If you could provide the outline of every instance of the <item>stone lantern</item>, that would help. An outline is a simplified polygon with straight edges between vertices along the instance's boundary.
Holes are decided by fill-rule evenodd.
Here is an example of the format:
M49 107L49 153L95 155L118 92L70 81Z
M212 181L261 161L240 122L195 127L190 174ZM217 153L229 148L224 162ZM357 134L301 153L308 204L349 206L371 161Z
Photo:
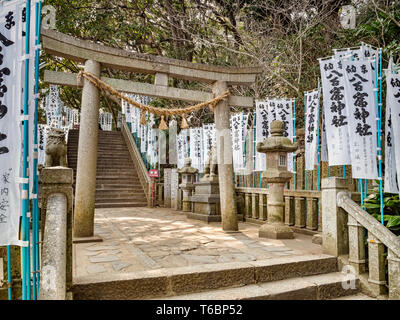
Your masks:
M182 183L178 186L182 189L183 193L182 206L182 211L190 212L191 210L191 205L190 198L195 187L194 185L195 179L195 174L198 173L198 169L191 167L191 162L192 162L190 158L186 158L184 163L184 167L178 170L178 173L182 174Z
M287 169L287 154L295 151L299 148L297 143L292 143L288 138L283 136L284 128L284 123L280 121L274 120L270 124L271 136L262 142L257 144L257 152L266 153L266 164L267 170L263 172L262 177L269 185L269 192L267 204L267 213L268 211L267 223L261 226L259 230L259 237L278 239L294 239L293 232L289 226L285 225L283 221L284 213L284 185L291 180L292 175Z

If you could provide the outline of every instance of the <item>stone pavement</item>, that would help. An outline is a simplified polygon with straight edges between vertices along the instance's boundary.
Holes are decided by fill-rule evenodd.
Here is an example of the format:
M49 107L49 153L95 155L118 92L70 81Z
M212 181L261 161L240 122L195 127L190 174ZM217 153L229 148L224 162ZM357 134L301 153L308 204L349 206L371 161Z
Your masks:
M198 265L237 262L245 262L294 255L316 255L322 253L322 246L311 243L311 236L295 233L295 239L289 240L275 240L258 238L258 232L259 226L246 223L239 223L239 233L224 233L219 223L206 223L196 220L187 219L185 215L181 212L165 208L141 208L120 208L96 209L95 216L95 234L103 238L103 242L74 244L74 277L83 277L89 275L105 273L114 274Z

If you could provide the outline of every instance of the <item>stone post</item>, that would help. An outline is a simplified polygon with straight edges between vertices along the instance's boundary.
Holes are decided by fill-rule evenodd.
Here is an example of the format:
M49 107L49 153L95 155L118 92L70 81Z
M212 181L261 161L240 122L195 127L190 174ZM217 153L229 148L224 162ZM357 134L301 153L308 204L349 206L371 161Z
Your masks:
M179 186L182 190L183 195L182 198L182 211L189 212L193 211L192 210L192 205L190 199L191 196L194 189L195 189L194 182L195 176L197 172L198 174L198 169L191 167L191 159L186 157L185 162L185 166L177 171L182 175L182 182Z
M323 246L323 251L324 253L336 256L347 254L349 252L348 237L348 232L347 228L348 218L346 212L337 205L337 195L339 192L347 190L347 180L342 178L334 177L330 177L322 179L322 194L321 198L323 215L322 216Z
M74 237L79 238L87 238L94 237L94 214L95 204L96 182L97 158L98 136L99 100L99 92L98 88L84 78L82 96L81 117L78 150L75 202L74 221ZM98 77L100 76L100 63L88 59L85 64L85 71L93 74Z
M41 172L40 179L41 184L39 193L41 200L41 217L42 225L41 234L44 235L46 226L47 202L51 194L63 194L66 196L67 204L66 229L66 290L68 291L72 284L72 238L73 216L73 186L72 188L73 180L73 169L64 167L49 167L47 168L43 168Z
M283 136L284 130L284 122L274 120L271 124L271 136L257 145L257 152L266 153L266 166L267 170L263 172L262 176L269 186L269 191L267 199L267 212L268 216L267 221L259 230L259 237L278 239L293 239L294 235L292 230L289 226L284 224L284 185L292 179L292 175L287 169L287 154L296 151L298 147L297 143L293 143L287 138Z
M389 285L389 299L394 300L400 300L400 257L395 254L392 250L388 249L388 263Z
M233 166L232 145L230 126L230 110L227 101L221 101L214 107L214 113L216 128L217 142L216 140L217 147L218 171L220 194L221 215L222 223L222 229L225 231L238 231L238 224L234 176ZM225 92L228 88L226 82L222 81L217 81L213 87L214 96L217 96Z

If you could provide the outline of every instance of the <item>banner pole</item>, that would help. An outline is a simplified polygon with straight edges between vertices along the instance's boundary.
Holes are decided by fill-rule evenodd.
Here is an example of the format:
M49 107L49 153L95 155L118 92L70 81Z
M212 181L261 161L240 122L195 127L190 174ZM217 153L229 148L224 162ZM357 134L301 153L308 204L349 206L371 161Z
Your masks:
M255 118L256 114L254 111L253 116L253 158L253 173L252 171L253 182L252 186L254 189L255 185L255 159L256 153L255 155L256 149L255 132Z
M306 126L307 120L306 122L307 108L307 96L305 91L304 96L304 134L306 131ZM304 154L304 190L307 190L307 173L305 167L306 169L305 162L305 152Z
M39 247L39 215L38 192L39 194L38 185L38 174L37 170L38 164L38 160L37 156L38 152L38 110L39 96L38 98L39 90L39 75L40 53L40 40L41 14L42 2L40 1L36 3L36 4L35 45L36 46L35 53L35 84L34 88L35 100L34 127L35 125L34 134L34 147L33 168L33 189L36 196L33 200L33 238L33 245L32 249L33 253L33 287L34 299L38 299L39 294L40 270Z
M321 126L320 125L321 119L320 100L320 96L319 94L318 107L318 126L317 133L318 131L317 142L317 164L318 162L317 171L317 189L319 192L320 188L320 146L320 130ZM320 81L318 81L318 95L320 92Z
M293 103L293 119L294 137L294 142L296 142L296 101L294 98ZM297 156L296 158L297 153L295 150L294 155L294 190L296 190L297 186Z
M12 282L11 265L11 247L9 246L7 246L7 265L8 283L8 300L12 300Z
M379 69L380 67L379 74L380 72L379 81L379 99L378 96L378 91L376 91L377 112L378 118L378 154L379 170L378 174L379 178L380 205L381 222L384 226L384 221L383 198L383 194L382 171L382 164L381 157L382 159L381 148L381 131L382 97L382 50L383 49L379 48L379 56L375 58L375 86L378 90L378 73L377 66L378 68L377 60L379 57Z
M29 211L29 179L27 183L23 183L22 190L22 217L23 241L27 243L27 247L22 247L23 255L22 263L23 275L23 300L30 300L30 227L30 223L27 216ZM29 46L30 42L30 11L31 1L27 0L26 3L26 41L25 54L28 55L25 59L24 100L24 116L29 117L29 57L30 50ZM23 166L23 177L25 182L28 177L29 166L28 162L29 146L29 120L24 120L23 123Z

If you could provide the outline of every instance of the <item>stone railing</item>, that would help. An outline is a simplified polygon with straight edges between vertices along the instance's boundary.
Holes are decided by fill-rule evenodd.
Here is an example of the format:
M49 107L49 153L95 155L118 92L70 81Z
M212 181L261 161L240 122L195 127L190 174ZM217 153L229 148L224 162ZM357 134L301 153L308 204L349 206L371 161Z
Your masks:
M324 253L335 255L340 258L341 263L353 267L360 280L363 290L368 294L380 298L388 292L389 299L400 299L400 239L373 217L365 211L355 202L351 198L346 180L338 178L328 178L322 180L322 209L324 213L323 218L323 245Z
M284 190L285 206L285 212L284 223L290 226L293 226L296 231L307 231L314 232L322 230L322 219L321 200L321 191L293 190ZM267 205L269 189L265 188L251 188L237 187L236 191L238 195L243 197L244 205L242 213L244 216L246 221L256 223L263 224L268 220Z
M69 292L72 285L72 240L73 208L73 170L69 168L61 167L42 168L40 178L41 182L40 189L42 229L43 241L42 240L41 271L39 294L39 300L62 300L71 299Z
M152 203L152 182L148 175L147 169L144 163L130 130L124 118L122 122L123 124L121 130L129 151L132 160L134 164L139 177L140 182L142 186L146 196L148 206L151 207Z

